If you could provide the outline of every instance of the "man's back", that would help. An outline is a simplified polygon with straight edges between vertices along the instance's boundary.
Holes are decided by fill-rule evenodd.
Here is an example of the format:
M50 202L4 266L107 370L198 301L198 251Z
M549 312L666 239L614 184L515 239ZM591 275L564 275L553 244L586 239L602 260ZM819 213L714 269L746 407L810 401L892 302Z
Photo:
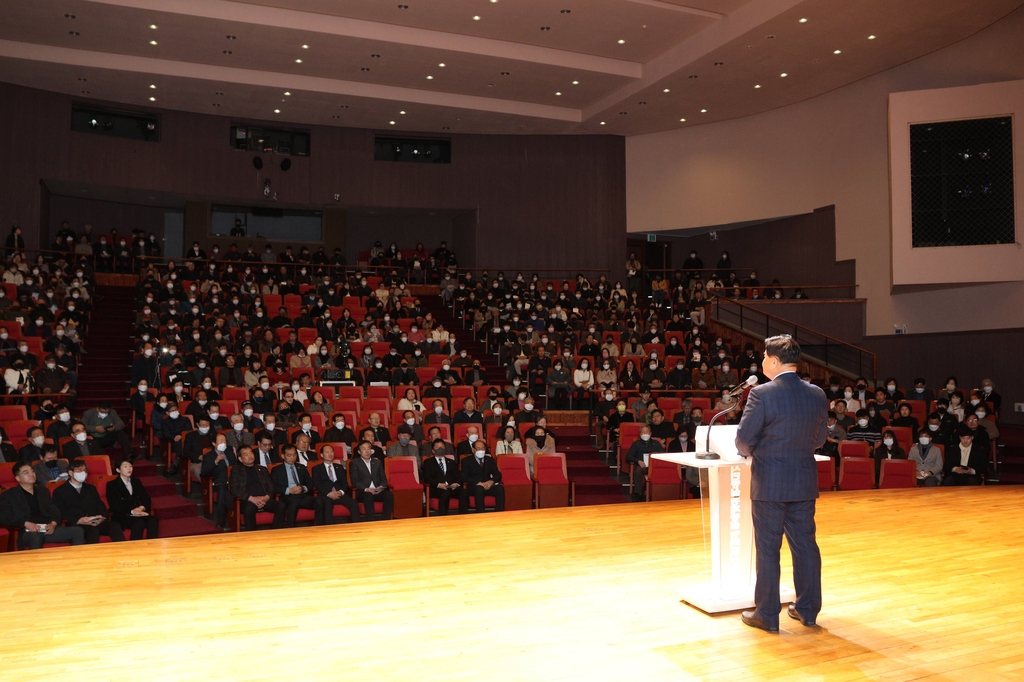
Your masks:
M822 389L802 381L795 372L786 372L777 376L775 380L752 389L737 433L736 444L741 455L752 456L751 500L787 501L810 500L818 497L817 467L812 453L825 441L827 428L827 402Z

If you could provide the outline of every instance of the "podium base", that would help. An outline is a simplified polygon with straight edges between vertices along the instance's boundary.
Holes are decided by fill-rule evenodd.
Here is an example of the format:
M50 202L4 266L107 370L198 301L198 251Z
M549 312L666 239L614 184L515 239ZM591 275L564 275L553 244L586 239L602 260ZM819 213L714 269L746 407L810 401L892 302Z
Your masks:
M708 614L713 614L750 609L754 607L753 587L751 587L748 594L739 594L723 595L717 594L712 583L705 583L685 587L679 593L684 602ZM780 589L780 604L788 604L795 601L795 591L783 585Z

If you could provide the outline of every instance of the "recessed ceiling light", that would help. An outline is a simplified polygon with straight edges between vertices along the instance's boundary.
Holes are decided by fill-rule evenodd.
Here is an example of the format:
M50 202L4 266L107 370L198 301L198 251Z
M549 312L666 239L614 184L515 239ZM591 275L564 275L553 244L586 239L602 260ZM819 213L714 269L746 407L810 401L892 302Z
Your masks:
M159 43L155 40L151 40L149 44L155 46Z
M302 63L302 59L296 59L295 62L298 63Z
M344 109L348 109L349 107L349 105L340 105L340 108Z
M450 130L450 127L446 126L444 126L443 125L442 130Z
M638 105L646 105L646 101L640 101L639 100Z
M548 26L543 26L539 28L541 29L539 30L546 31L550 31L550 27Z
M332 119L338 119L341 117L338 115L332 115Z
M156 30L158 28L157 25L153 24L151 24L150 27L150 29Z
M391 125L395 125L395 121L394 120L390 120L392 121L389 121L390 126Z
M433 76L429 75L425 78L428 80L432 80L433 78Z
M876 39L876 36L872 34L873 35L869 35L868 38L869 40L873 40Z
M230 50L222 50L222 53L226 55L230 55L234 53Z
M556 96L560 96L563 94L560 92L556 92L555 94Z
M381 57L381 55L376 53L372 54L369 57L377 59Z
M482 18L478 15L475 15L471 18L475 21L478 21Z
M502 71L500 75L505 76L509 76L510 74L510 72L506 71Z
M157 86L154 84L152 84L148 87L151 89L156 89Z
M80 34L79 32L75 31L69 31L69 34L73 36L79 36ZM155 44L155 43L156 42L152 43Z
M216 107L220 107L221 105L218 103L212 103L212 106Z
M86 90L82 90L81 93L86 95L90 94L91 91Z
M681 118L680 121L681 122L685 122L686 120L685 118Z
M670 91L669 87L668 88L663 89L664 94L665 93L669 93Z
M707 113L707 109L701 109L701 113Z
M600 125L606 125L606 122L601 120Z
M361 71L364 72L369 72L370 70L370 68L366 67L361 67Z
M400 4L399 3L398 8L403 10L408 9L408 5L404 4Z
M757 84L753 87L756 89L760 89L761 87L761 85L759 84Z
M765 38L770 40L775 38L775 35L769 35Z
M274 109L274 113L280 113L280 109Z
M156 98L152 96L150 98L149 96L149 101L154 102L156 101Z
M563 9L559 11L562 14L566 14L566 15L571 13L571 10L567 9Z
M447 65L444 63L440 63L437 65L441 68L443 68Z
M689 76L689 79L697 79L699 75L693 74Z
M488 82L487 87L494 87L494 84L493 83L489 83Z
M834 50L833 54L837 54L835 55L841 54L841 50L837 49L838 50Z
M290 96L291 95L290 91L285 91L283 94L286 96Z
M620 39L616 42L618 42L618 44L625 44L626 41L624 39Z
M801 18L799 21L799 23L807 23L808 19L806 18Z
M82 77L78 77L77 81L78 80L81 82L86 82L87 80L87 78Z
M75 19L76 17L76 15L68 13L64 14L64 17L68 19Z
M228 35L227 34L226 39L231 40L236 40L237 38L236 36L232 35Z
M572 80L572 85L578 85L579 83L579 81L578 80L574 80L573 82Z
M619 114L622 115L627 115L628 112L624 111L620 111Z
M406 113L406 111L402 110L399 112L401 115L405 115Z
M224 94L224 92L218 91L214 93L218 96L223 96Z
M714 62L714 66L720 66L724 65L724 62L718 61L716 62Z
M788 76L788 73L784 72L780 74L781 75L779 76L784 78Z
M309 48L308 44L304 44L300 47L302 47L302 49L309 49Z

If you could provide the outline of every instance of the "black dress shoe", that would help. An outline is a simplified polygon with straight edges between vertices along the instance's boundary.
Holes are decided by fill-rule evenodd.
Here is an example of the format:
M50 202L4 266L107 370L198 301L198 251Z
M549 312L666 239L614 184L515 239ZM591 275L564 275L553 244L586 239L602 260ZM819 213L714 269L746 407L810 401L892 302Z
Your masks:
M812 620L810 621L806 620L796 609L794 604L790 604L787 609L788 615L792 618L800 621L804 626L809 627L816 627L816 622Z
M770 633L777 634L779 630L778 626L770 627L757 617L755 611L744 611L741 615L741 619L743 623L751 627L758 628Z

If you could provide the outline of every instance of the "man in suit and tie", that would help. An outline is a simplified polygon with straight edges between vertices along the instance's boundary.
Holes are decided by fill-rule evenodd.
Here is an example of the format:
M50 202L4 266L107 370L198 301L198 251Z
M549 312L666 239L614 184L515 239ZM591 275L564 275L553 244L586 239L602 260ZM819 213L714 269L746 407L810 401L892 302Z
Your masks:
M210 449L206 450L202 456L200 476L210 476L217 496L214 512L215 525L224 526L228 501L227 487L228 481L228 468L238 465L238 460L234 449L227 444L227 440L225 434L217 434Z
M335 462L335 456L334 445L324 445L321 450L322 462L314 466L312 473L313 486L318 492L315 502L316 510L316 525L328 525L335 523L333 512L335 506L341 504L349 510L352 522L358 522L362 520L356 501L347 493L346 472L343 465Z
M801 380L797 373L801 352L798 343L788 335L766 338L762 371L772 381L752 388L735 439L740 455L751 458L751 502L757 561L757 579L755 589L755 610L742 612L742 622L777 634L780 608L780 552L783 535L787 538L792 553L796 603L788 606L788 615L809 627L814 626L821 607L821 557L815 538L815 506L818 495L817 467L813 454L826 440L828 403L822 389Z
M280 528L283 524L285 505L274 498L274 485L266 468L257 464L251 448L243 447L238 454L239 465L232 468L228 486L232 496L240 501L240 510L245 522L243 530L251 531L256 529L256 512L266 512L274 514L272 528Z
M108 519L108 510L94 486L85 482L87 477L87 463L80 459L72 462L70 469L71 475L68 481L56 488L53 493L53 501L61 511L67 526L79 526L83 531L86 545L98 543L100 536L106 535L114 542L124 541L125 537L119 524Z
M262 432L257 441L257 449L253 450L255 462L259 465L269 469L270 465L281 461L277 449L274 444L272 437L268 432ZM238 451L241 452L241 447Z
M438 500L438 515L443 516L448 514L450 499L454 497L459 498L461 510L469 503L464 498L465 492L463 487L460 483L460 478L455 460L450 460L445 457L444 441L438 439L433 442L433 455L425 460L422 465L423 479L425 484L429 485L430 497Z
M294 445L286 445L282 451L282 457L283 463L273 469L271 476L275 491L285 505L284 527L294 528L299 508L313 510L315 506L312 494L313 483L306 465L298 463L298 454Z
M387 482L382 461L373 456L374 451L372 443L364 440L358 446L359 459L352 462L350 472L351 481L359 502L363 503L366 519L372 521L375 517L373 502L378 501L383 502L383 520L391 520L394 503L394 496L387 486Z
M64 458L71 461L83 456L92 455L103 454L102 450L95 440L89 440L85 425L80 422L73 424L71 428L73 440L64 444L62 452Z
M43 458L43 448L45 437L42 427L35 426L29 429L26 434L29 442L19 450L19 460L34 464ZM50 479L44 479L44 483Z
M502 475L497 466L495 458L486 455L486 446L484 442L479 440L474 443L474 456L464 459L462 463L461 480L465 490L461 501L460 512L464 513L468 511L468 503L470 494L474 496L477 514L484 512L485 496L493 496L495 500L495 511L504 511L505 505L505 498L504 489L501 485Z

